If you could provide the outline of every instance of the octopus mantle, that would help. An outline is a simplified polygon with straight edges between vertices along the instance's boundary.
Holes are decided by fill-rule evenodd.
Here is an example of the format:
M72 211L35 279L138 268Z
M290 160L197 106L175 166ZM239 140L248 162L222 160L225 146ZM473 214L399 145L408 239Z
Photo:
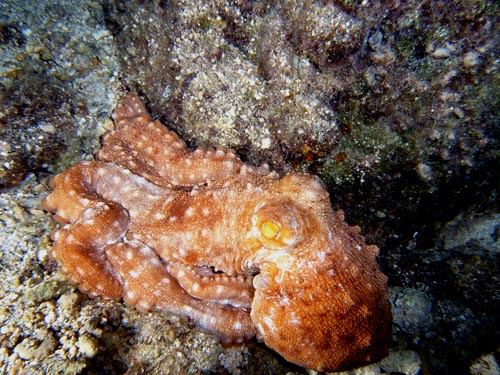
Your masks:
M316 177L307 174L291 173L280 179L266 168L247 166L232 150L189 150L181 139L152 118L137 95L128 94L118 106L114 114L115 129L104 136L102 148L93 162L82 161L51 180L52 193L42 202L45 209L53 212L61 228L53 232L53 257L60 262L62 272L83 291L91 295L123 300L141 311L162 310L188 316L200 326L216 335L224 342L240 342L255 336L288 360L304 367L332 371L347 370L379 360L387 354L390 335L391 316L386 281L375 260L379 248L366 245L358 227L348 227L341 212L332 212L328 194Z

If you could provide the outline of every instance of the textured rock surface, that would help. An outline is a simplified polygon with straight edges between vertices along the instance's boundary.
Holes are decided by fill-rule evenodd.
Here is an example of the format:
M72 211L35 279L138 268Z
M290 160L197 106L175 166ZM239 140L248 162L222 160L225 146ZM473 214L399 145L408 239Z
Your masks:
M114 4L110 2L76 2L63 1L15 2L0 3L0 112L1 256L0 371L87 373L99 370L160 373L167 362L173 372L261 373L258 363L276 374L303 370L289 367L256 343L233 349L220 348L212 339L173 316L140 315L112 304L89 300L78 293L70 312L59 310L58 300L69 291L47 258L49 225L39 209L40 197L46 194L47 173L58 172L80 159L91 159L118 98L129 89L140 92L155 115L194 146L216 145L234 147L251 164L269 163L277 170L299 170L320 175L329 187L334 207L344 209L348 222L362 226L369 242L381 246L380 260L392 286L399 288L405 302L397 306L405 321L404 332L395 327L394 350L420 354L422 367L432 372L461 374L494 365L490 354L500 345L499 298L498 214L499 158L499 9L496 1L349 1L311 2L307 10L301 2L215 1L208 5L195 1ZM430 327L421 325L420 315L403 314L415 297L424 297L431 305ZM330 25L339 26L339 34L331 33Z

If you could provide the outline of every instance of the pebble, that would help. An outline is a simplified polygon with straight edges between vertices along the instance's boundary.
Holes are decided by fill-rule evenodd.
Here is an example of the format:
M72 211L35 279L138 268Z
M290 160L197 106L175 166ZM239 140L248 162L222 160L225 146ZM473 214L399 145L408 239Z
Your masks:
M29 360L34 358L36 350L38 347L37 341L31 338L26 338L20 343L15 346L14 351L21 359Z
M46 248L42 248L38 250L37 254L37 258L40 263L43 263L48 261L49 259L49 254L47 249Z
M81 354L86 357L91 358L95 356L97 354L98 350L98 344L96 340L87 335L84 335L80 336L76 344L76 345L79 349Z
M480 54L478 52L474 51L469 51L471 52L466 53L462 61L463 65L467 68L472 68L478 65L479 63Z
M470 375L500 375L500 366L498 362L493 354L487 354L474 361L470 367Z
M68 311L74 308L78 302L79 298L79 295L75 293L72 293L68 294L64 294L58 299L57 303L60 309L64 311Z
M418 353L414 351L408 350L400 350L396 351L391 351L388 356L380 362L380 367L386 371L392 373L399 373L407 375L416 375L420 372L422 365L422 361Z
M420 162L417 166L416 170L418 175L423 181L428 182L432 180L433 176L433 174L432 167L427 164Z
M461 119L465 116L465 114L464 110L460 107L454 107L453 110L454 115L458 118Z
M94 32L93 31L92 37L93 35L94 39L99 40L104 38L110 35L111 35L109 30L105 29L100 29L102 30L98 30Z
M270 138L266 137L267 138L262 139L261 144L261 148L263 149L267 149L271 147L272 141Z
M393 314L393 323L402 331L414 335L424 333L428 331L432 323L431 312L432 306L432 302L429 296L422 291L411 288L390 287L391 299L394 301L392 310Z
M432 56L436 58L442 59L450 57L451 54L450 53L449 49L448 49L444 47L437 47L431 54Z

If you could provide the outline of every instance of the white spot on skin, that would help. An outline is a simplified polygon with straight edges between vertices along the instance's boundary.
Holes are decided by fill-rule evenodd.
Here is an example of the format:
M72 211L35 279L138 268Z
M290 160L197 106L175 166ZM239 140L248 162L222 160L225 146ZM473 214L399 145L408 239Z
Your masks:
M162 220L166 217L165 216L162 212L157 212L154 214L154 218L157 220Z
M190 208L187 208L185 212L185 216L189 218L190 217L192 217L194 213L194 209L192 207L188 207Z
M136 306L139 309L141 309L145 311L150 310L151 306L147 301L144 301L142 300L138 302Z
M129 261L133 259L134 257L133 251L129 250L130 251L127 251L126 255L126 259Z
M241 322L238 321L233 324L233 329L237 331L240 331L242 329L242 325Z
M199 291L200 287L200 284L198 283L193 283L192 287L192 291L195 292Z
M276 328L272 319L268 316L267 316L263 318L264 322L271 331L275 331L276 329ZM266 331L265 329L264 332Z
M84 206L88 206L90 204L90 200L85 198L81 198L83 199L80 199L80 203Z
M290 322L295 325L299 325L301 324L301 320L294 311L293 313L292 311L291 315Z
M290 304L290 301L288 297L284 296L283 297L279 302L280 306L286 306Z
M153 264L155 266L160 266L161 264L159 260L155 257L152 257L150 260L151 264Z
M210 210L206 207L204 209L203 207L202 213L204 216L208 216L210 214Z
M161 236L161 241L164 243L168 244L170 241L170 237L166 234L165 234Z
M121 193L124 195L129 195L132 189L132 186L130 185L124 185L121 189Z
M317 200L318 198L318 196L316 192L312 190L307 190L303 193L305 198L309 200Z
M143 256L147 256L151 257L152 255L152 254L148 247L144 246L140 248L140 252Z
M118 176L116 175L112 177L112 180L113 184L118 185L121 183L121 178Z
M131 277L135 279L139 277L140 275L138 271L136 270L132 270L134 271L130 271L129 274Z
M216 293L217 295L221 295L223 294L225 289L224 286L220 285L219 286L218 285L216 289Z
M115 238L111 238L107 240L106 243L108 245L110 245L116 242L116 239Z
M185 276L185 272L182 270L181 269L178 273L177 278L179 279L184 277Z

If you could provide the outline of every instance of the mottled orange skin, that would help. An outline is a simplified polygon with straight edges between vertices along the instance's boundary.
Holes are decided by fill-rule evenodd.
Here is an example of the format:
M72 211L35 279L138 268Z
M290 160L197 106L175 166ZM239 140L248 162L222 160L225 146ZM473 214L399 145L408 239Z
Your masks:
M386 281L375 260L378 250L376 246L367 246L357 227L348 227L341 212L332 212L328 194L317 178L308 174L291 173L280 179L266 168L256 168L245 164L230 150L188 150L181 140L157 121L153 122L139 98L130 93L118 106L114 115L115 129L106 135L96 161L79 163L54 178L51 183L53 191L43 202L44 208L56 213L55 218L62 226L53 233L53 256L60 261L62 271L86 293L125 301L143 311L154 309L164 310L191 317L197 324L214 333L224 342L240 342L255 336L288 360L304 367L328 371L348 370L379 360L387 354L390 337L391 316Z

